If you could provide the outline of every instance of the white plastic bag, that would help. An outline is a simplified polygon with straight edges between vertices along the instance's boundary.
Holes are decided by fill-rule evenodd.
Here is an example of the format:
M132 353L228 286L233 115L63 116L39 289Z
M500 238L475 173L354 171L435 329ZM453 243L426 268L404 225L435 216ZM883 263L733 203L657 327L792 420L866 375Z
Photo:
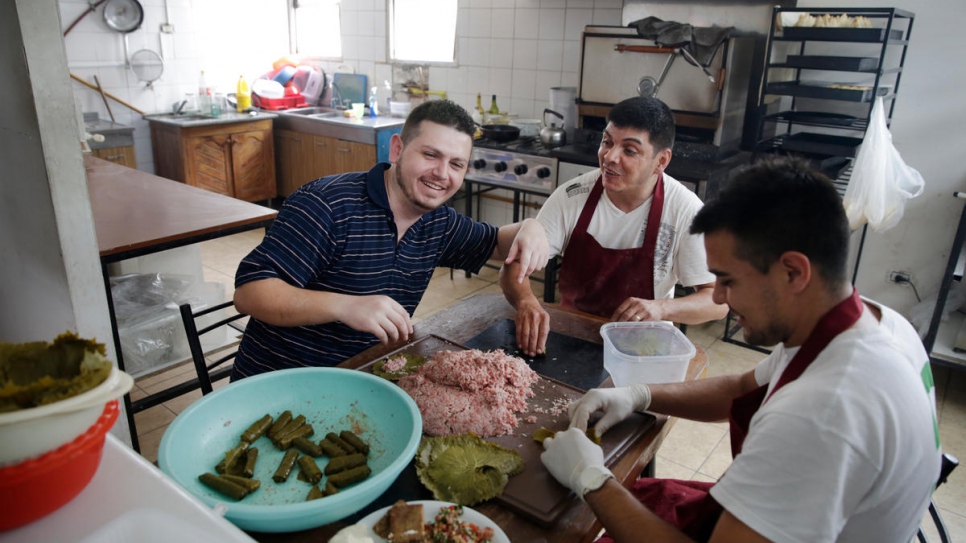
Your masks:
M876 97L869 124L853 168L853 173L844 197L844 204L852 229L856 229L867 222L874 231L883 231L895 226L902 217L906 201L921 194L925 183L919 172L905 163L892 143L892 137L886 124L882 97Z

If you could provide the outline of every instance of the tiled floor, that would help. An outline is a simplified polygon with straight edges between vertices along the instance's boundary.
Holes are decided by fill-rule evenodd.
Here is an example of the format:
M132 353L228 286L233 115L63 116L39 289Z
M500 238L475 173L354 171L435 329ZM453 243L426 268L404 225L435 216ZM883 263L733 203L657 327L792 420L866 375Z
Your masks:
M658 453L657 476L662 477L714 481L724 473L731 461L727 423L709 424L678 420ZM966 370L953 371L941 367L934 368L940 431L944 450L966 460ZM414 317L416 322L460 299L482 292L499 292L496 269L484 268L480 274L469 278L458 272L451 275L448 269L438 269ZM710 364L709 376L745 371L753 367L764 355L722 340L723 322L688 327L688 337L707 352ZM225 283L228 297L232 295L234 273L238 263L262 238L263 231L257 230L203 243L201 249L205 280ZM195 392L135 415L142 453L149 461L156 461L158 445L166 427L181 411L202 395ZM966 541L966 467L962 467L935 493L935 500L955 540ZM187 364L154 376L139 379L132 393L133 398L163 388L193 372L192 366ZM223 381L215 387L224 386L228 381Z

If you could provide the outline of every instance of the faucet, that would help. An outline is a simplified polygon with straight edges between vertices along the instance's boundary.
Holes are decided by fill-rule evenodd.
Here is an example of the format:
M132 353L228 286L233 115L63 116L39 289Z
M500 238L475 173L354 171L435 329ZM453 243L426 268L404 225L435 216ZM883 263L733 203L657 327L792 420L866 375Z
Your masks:
M340 110L349 110L349 105L345 103L344 104L345 100L342 96L341 91L336 83L333 82L332 85L333 93L333 97L332 106Z
M175 109L174 114L178 115L182 114L183 110L187 103L187 100L183 100Z

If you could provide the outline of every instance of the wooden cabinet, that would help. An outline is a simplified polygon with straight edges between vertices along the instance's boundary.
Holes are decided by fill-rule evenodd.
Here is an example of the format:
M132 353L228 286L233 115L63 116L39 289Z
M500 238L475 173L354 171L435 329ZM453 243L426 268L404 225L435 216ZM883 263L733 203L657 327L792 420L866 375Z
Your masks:
M151 133L154 150L155 166L157 175L247 201L267 200L276 197L275 153L271 119L258 121L187 127L181 127L160 123L151 123Z
M275 135L279 195L286 197L307 182L332 174L359 171L368 171L376 162L376 146L351 141L288 130L276 130Z
M124 146L120 147L116 147L96 149L91 150L92 156L113 162L133 169L137 169L135 151L134 146Z

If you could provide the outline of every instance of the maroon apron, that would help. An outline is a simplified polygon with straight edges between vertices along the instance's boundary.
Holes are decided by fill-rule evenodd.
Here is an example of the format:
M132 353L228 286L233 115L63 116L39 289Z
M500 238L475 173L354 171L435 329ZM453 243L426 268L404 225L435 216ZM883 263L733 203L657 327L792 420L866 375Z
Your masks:
M654 513L692 538L703 542L710 538L722 510L721 506L712 498L709 492L714 483L667 479L640 478L630 491ZM854 287L852 295L823 316L782 373L771 394L798 378L833 339L856 323L861 316L864 306L857 291ZM749 429L751 419L768 397L768 383L733 400L729 414L732 456L736 457L740 452ZM611 538L605 534L598 542L612 542Z
M597 179L583 208L564 254L558 284L561 295L561 306L610 318L618 306L629 297L654 300L654 255L664 202L664 181L661 173L656 184L648 217L643 243L640 248L624 249L611 249L603 247L587 231L603 191L601 177Z

